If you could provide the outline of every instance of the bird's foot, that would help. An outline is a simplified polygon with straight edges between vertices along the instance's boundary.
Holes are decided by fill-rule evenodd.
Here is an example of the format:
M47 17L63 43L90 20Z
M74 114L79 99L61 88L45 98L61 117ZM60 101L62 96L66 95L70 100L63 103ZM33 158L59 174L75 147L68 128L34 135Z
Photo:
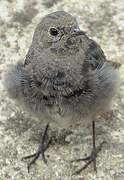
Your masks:
M81 168L73 173L73 175L78 175L79 174L85 169L93 162L94 166L94 171L97 172L96 163L96 158L98 154L101 150L103 145L105 142L104 140L96 149L93 149L91 153L88 157L75 160L71 161L72 162L76 162L74 161L78 162L83 161L87 161L85 165Z
M24 159L33 158L28 164L27 168L28 170L28 174L31 166L31 165L35 163L35 162L38 158L40 154L42 154L42 158L45 164L47 164L47 159L45 158L45 154L44 153L48 148L51 142L52 138L48 138L50 139L46 142L48 143L45 143L45 139L49 125L47 124L43 135L41 139L40 144L37 151L35 151L37 152L31 155L26 156L21 159Z

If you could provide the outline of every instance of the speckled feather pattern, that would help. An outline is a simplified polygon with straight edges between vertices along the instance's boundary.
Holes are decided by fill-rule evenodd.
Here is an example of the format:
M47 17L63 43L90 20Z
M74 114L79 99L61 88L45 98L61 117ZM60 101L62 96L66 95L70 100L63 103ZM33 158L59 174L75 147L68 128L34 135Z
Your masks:
M74 30L79 28L76 20L70 14L60 11L46 16L38 25L35 31L32 43L25 60L25 62L19 62L8 70L5 76L6 87L10 96L15 99L20 103L30 112L35 116L38 117L41 122L45 122L56 123L60 127L66 127L71 124L75 123L79 120L84 121L89 117L90 120L94 120L94 117L106 109L110 103L112 98L116 93L119 80L118 71L112 64L107 61L105 56L99 45L88 37L85 33L80 36L73 37L69 36ZM50 27L55 27L59 29L59 35L53 38L49 33ZM63 39L61 34L63 30L68 35Z

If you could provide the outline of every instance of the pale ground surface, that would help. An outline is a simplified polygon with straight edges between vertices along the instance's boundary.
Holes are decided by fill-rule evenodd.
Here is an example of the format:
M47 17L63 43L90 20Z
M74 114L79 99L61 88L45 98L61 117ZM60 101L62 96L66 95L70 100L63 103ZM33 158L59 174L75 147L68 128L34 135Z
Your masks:
M2 85L2 74L5 70L5 67L10 63L15 63L19 58L24 58L30 45L35 27L42 17L48 13L62 9L77 17L81 28L90 36L100 44L106 55L109 60L112 60L123 63L120 71L122 81L124 78L124 29L124 4L123 0L102 0L96 1L88 0L82 1L84 0L48 0L44 1L40 0L0 0L0 81L0 180L72 180L76 179L83 180L124 180L124 99L124 82L123 80L119 93L114 101L110 112L99 118L101 120L96 124L97 140L97 145L104 140L108 141L103 148L97 159L98 172L97 175L93 172L93 167L92 165L78 176L72 176L73 172L84 165L84 162L76 163L71 163L68 161L87 155L91 152L92 143L91 128L86 128L78 127L73 130L72 134L66 137L66 141L70 143L67 145L62 145L62 142L57 142L46 151L48 162L48 167L42 162L40 157L32 167L29 175L27 172L27 161L21 160L22 157L36 151L40 137L39 135L43 128L40 124L40 122L36 122L20 110L8 97Z

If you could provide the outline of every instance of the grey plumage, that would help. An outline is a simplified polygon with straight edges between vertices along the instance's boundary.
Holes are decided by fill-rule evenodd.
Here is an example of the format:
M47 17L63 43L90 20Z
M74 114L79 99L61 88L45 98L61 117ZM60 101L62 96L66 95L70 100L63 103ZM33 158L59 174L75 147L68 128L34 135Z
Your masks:
M84 32L80 30L76 19L69 14L63 11L59 11L48 15L43 18L36 28L32 43L27 54L24 62L20 61L15 65L11 65L5 74L3 82L11 98L15 100L28 112L39 119L41 123L50 123L56 125L60 128L67 127L76 123L85 123L92 122L93 134L93 149L90 156L81 160L89 160L81 169L77 170L74 174L78 174L88 166L92 161L94 164L94 170L97 171L96 164L96 157L105 142L102 142L96 149L95 142L95 120L98 115L107 110L113 97L116 93L118 89L120 81L119 80L118 68L121 64L107 61L103 52L98 44L87 36ZM47 124L39 145L37 152L32 155L24 157L24 159L33 158L28 165L28 173L31 166L41 154L45 163L47 162L44 153L49 146L51 139L44 143L46 134L48 129L48 124Z
M8 69L7 73L5 74L4 83L7 90L11 98L15 99L21 103L22 105L42 122L56 123L60 127L65 127L80 120L83 122L85 118L90 120L95 116L104 111L110 103L112 98L116 93L119 85L118 69L113 65L107 61L105 56L99 45L88 37L83 31L80 31L76 19L66 12L59 11L48 15L43 18L36 28L31 46L27 54L24 62L20 61L15 65ZM50 32L51 28L57 29L57 35L51 35ZM73 35L77 32L82 32L78 35Z

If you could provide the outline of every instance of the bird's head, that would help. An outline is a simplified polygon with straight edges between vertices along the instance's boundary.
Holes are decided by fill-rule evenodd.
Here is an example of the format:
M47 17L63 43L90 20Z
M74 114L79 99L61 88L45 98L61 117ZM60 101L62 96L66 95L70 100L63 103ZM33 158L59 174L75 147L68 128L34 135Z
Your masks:
M84 32L80 30L77 22L75 18L69 14L63 11L59 11L52 13L44 17L40 23L38 25L35 31L33 39L33 43L35 40L35 44L41 48L49 48L52 53L55 53L61 55L67 55L67 53L76 53L81 45L81 40L80 36L85 34Z

